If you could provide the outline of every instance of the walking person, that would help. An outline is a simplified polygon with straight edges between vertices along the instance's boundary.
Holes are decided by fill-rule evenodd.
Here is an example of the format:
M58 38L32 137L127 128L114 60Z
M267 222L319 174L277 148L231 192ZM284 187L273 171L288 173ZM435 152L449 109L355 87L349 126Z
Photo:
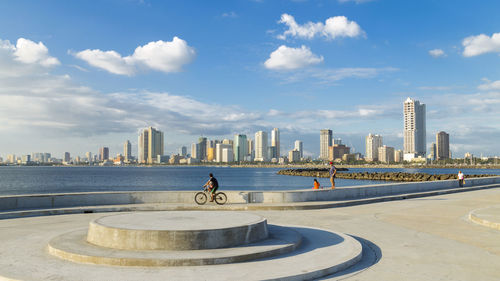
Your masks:
M335 178L337 171L336 167L334 166L333 162L330 162L331 167L330 168L329 172L331 185L331 189L335 189Z
M457 177L458 175L459 187L463 187L465 182L464 178L465 178L463 173L460 171L459 170Z

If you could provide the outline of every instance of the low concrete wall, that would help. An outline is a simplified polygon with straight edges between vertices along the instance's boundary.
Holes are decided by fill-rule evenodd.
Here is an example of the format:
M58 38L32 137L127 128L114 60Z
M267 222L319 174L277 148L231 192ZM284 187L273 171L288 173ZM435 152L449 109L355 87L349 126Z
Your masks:
M376 197L454 188L458 188L458 181L454 180L441 181L408 183L396 183L337 188L337 189L281 191L224 191L228 198L228 203L284 203L314 201L335 201ZM23 209L41 209L69 207L79 207L105 205L136 204L147 203L194 203L194 196L197 191L139 191L137 192L95 192L28 195L0 196L0 211ZM475 186L500 183L500 176L472 179L466 179L466 186Z

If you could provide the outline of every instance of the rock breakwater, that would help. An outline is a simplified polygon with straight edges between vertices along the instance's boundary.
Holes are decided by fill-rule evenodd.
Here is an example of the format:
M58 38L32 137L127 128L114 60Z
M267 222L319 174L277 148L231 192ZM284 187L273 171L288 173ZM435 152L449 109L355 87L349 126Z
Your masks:
M339 168L335 178L366 180L396 181L401 182L414 182L431 181L444 180L457 179L457 174L438 174L416 173L394 172L345 172L348 170L344 168ZM313 169L286 169L276 172L281 175L302 176L310 177L329 178L329 168L315 168ZM466 178L474 178L494 176L494 175L477 174L475 175L466 175Z

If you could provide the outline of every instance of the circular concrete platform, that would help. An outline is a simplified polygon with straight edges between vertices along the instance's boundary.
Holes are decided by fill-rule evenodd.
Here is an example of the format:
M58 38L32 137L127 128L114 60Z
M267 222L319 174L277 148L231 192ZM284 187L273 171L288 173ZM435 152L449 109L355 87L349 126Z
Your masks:
M217 211L182 211L178 212L142 212L105 216L90 222L87 237L88 242L95 245L108 248L127 250L190 250L227 248L256 242L268 238L267 223L266 219L256 215L245 213Z
M492 206L485 208L478 209L470 212L469 214L469 218L472 222L491 228L498 230L500 230L500 205L496 205L498 206Z
M208 265L234 263L281 255L294 251L300 244L302 237L298 232L284 227L269 225L269 239L236 247L217 249L195 250L182 251L160 250L150 251L152 250L119 250L101 247L86 242L87 231L85 229L71 232L56 237L49 242L48 249L49 253L63 259L75 262L106 265L133 266L167 266Z

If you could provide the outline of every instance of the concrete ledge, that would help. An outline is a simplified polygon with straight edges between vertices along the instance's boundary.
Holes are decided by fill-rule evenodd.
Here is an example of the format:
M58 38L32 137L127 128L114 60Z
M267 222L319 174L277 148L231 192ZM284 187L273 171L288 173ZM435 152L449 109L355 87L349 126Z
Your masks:
M500 230L500 205L496 206L491 206L493 207L484 208L472 211L469 214L469 218L472 222L491 228L498 230Z

